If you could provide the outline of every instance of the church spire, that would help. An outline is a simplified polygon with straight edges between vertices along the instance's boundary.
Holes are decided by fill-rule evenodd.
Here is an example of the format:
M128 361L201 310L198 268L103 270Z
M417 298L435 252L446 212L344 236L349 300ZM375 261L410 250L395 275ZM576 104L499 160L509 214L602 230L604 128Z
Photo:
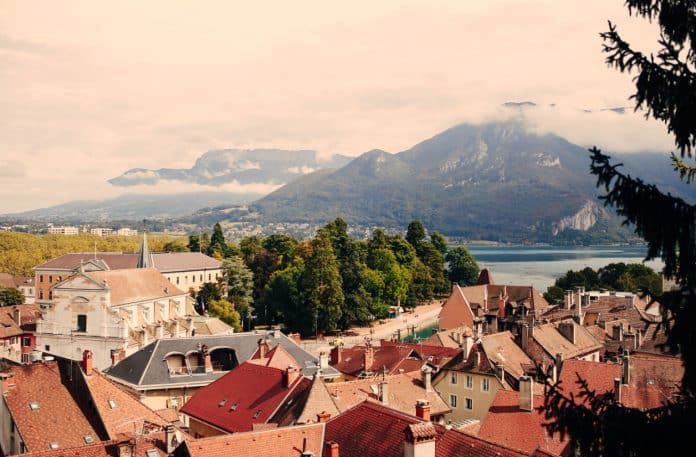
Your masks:
M152 257L150 253L147 240L146 234L144 231L143 235L143 239L140 250L137 263L136 268L153 268L153 264Z

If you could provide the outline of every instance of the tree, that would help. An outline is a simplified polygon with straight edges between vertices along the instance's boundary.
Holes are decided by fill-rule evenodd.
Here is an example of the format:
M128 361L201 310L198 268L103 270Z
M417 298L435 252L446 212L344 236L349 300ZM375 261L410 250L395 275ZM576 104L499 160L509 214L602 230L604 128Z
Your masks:
M298 244L297 240L285 234L273 234L262 240L262 247L269 252L274 254L279 258L280 262L281 268L285 268L292 260L295 249Z
M226 257L228 254L228 247L225 241L224 235L220 224L218 221L214 226L212 237L211 237L209 246L207 247L206 252L209 255L220 259Z
M417 249L419 242L425 239L426 236L424 227L420 220L415 220L410 222L407 228L406 240L413 246Z
M312 242L312 253L307 260L303 281L306 307L312 313L305 316L306 319L313 319L314 332L318 333L320 329L324 331L332 331L338 328L339 321L341 317L344 304L344 298L338 264L327 232L320 230Z
M443 256L447 254L448 250L448 245L446 237L440 233L435 230L431 235L431 242L433 245Z
M0 286L0 306L7 306L20 305L25 303L25 297L21 291L13 287L4 287Z
M461 287L476 284L480 271L478 264L467 248L463 246L457 246L447 252L445 259L448 265L447 267L448 277L450 281L458 283Z
M689 448L691 427L696 408L696 207L678 198L627 174L596 147L591 149L591 172L597 176L597 184L606 193L601 197L606 205L613 206L626 224L631 224L648 245L647 259L659 257L664 261L664 275L675 280L680 287L677 291L665 293L659 298L668 347L680 353L685 371L681 387L681 400L647 413L622 407L606 396L596 396L584 389L591 408L576 405L557 390L552 389L544 406L547 417L552 419L548 430L570 434L580 455L672 455ZM646 115L664 123L674 139L678 154L672 152L672 161L676 171L689 183L696 177L696 168L688 164L696 147L696 9L693 0L626 0L629 13L657 23L660 29L659 50L656 55L647 55L634 49L619 35L617 27L610 22L609 31L601 34L607 64L622 72L637 73L635 79L636 91L632 96L636 110L643 109Z
M167 252L186 252L187 250L187 246L184 246L181 242L175 241L168 241L163 245L162 250L162 251Z
M253 274L240 257L233 256L222 261L222 267L227 283L227 297L237 306L250 306L253 302Z
M212 300L207 304L208 306L207 310L209 315L218 318L229 325L234 328L235 332L239 332L241 329L241 318L240 314L230 302L224 299Z
M219 289L217 285L213 283L208 282L203 284L197 293L197 298L199 302L201 301L206 304L213 300L220 300L222 297Z

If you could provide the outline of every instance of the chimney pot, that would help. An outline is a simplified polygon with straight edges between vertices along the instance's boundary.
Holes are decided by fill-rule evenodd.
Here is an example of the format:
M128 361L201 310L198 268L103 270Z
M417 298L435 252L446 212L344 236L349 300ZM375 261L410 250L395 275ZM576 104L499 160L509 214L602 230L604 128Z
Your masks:
M431 418L431 409L429 401L423 399L421 400L417 400L416 405L416 416L424 421L429 422Z
M290 388L297 379L300 375L299 370L292 365L289 365L283 373L283 387Z
M90 375L92 374L93 366L93 355L91 351L89 350L84 350L83 353L83 357L81 365L86 375Z
M325 443L324 450L324 456L327 457L340 457L340 451L339 444L333 441L328 441Z
M388 384L386 380L382 380L378 385L378 394L379 400L382 404L386 405L389 403Z
M622 380L619 378L615 378L614 381L614 398L617 403L621 403L621 396Z
M328 422L331 416L331 414L325 411L320 412L322 413L317 414L317 422L319 423L323 423Z

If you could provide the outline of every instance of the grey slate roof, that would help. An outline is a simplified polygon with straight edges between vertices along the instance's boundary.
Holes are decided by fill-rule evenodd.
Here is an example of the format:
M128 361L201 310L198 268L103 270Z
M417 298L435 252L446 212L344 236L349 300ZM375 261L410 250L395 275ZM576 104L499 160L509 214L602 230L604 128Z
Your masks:
M81 263L97 260L102 262L106 269L114 270L119 269L131 269L137 267L140 253L126 253L104 252L92 253L86 252L84 253L73 253L65 254L34 267L35 270L73 270L79 267ZM197 252L156 252L150 254L153 266L163 273L173 273L181 271L217 269L221 268L221 262L204 254Z
M165 359L168 354L175 353L186 354L198 350L198 345L206 345L211 352L217 348L231 348L235 353L237 365L249 360L257 350L259 339L265 337L270 349L280 344L293 358L299 362L304 376L312 377L318 370L318 359L300 347L291 339L279 331L275 337L274 332L256 331L226 335L206 335L182 338L166 338L157 340L121 361L115 366L107 368L104 373L113 380L130 386L139 390L145 390L165 387L170 388L188 386L204 386L225 375L229 371L219 371L208 373L195 373L188 375L170 375ZM321 370L321 376L326 378L337 377L341 373L329 366Z

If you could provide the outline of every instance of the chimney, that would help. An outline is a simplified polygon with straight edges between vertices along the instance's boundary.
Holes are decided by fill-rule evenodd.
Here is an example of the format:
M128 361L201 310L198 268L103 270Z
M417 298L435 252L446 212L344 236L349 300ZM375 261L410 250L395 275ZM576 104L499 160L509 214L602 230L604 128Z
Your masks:
M614 398L615 402L620 404L621 402L621 398L622 380L619 378L615 378L614 381Z
M422 369L422 379L424 387L427 393L428 392L432 392L432 371L433 371L431 367L427 365L425 365Z
M317 414L317 422L320 423L327 423L331 416L331 414L325 411L320 412L322 413Z
M292 386L295 381L300 375L299 370L292 365L289 365L286 370L283 371L283 387L288 388Z
M532 411L534 406L533 403L533 383L531 378L527 376L521 376L519 382L519 395L520 405L519 403L520 410L527 411Z
M505 381L505 373L504 364L501 362L495 365L495 372L498 377L501 381Z
M389 401L388 386L388 382L387 384L386 380L382 380L378 385L378 398L380 402L384 405L387 405Z
M555 363L554 363L550 365L550 375L551 381L553 384L557 383L558 379L558 369Z
M623 335L625 343L624 347L628 348L630 350L636 350L638 347L638 338L635 332L630 332L632 333L626 333Z
M92 374L93 366L93 361L92 359L93 355L91 351L89 350L84 350L83 353L83 358L81 364L81 366L86 375L90 375Z
M435 438L437 434L435 427L431 422L410 424L404 431L405 435L404 448L404 457L435 457Z
M369 372L374 362L374 350L371 344L367 344L364 353L363 358L364 370Z
M110 351L111 359L111 366L115 366L117 364L123 359L125 355L125 351L122 349L113 349Z
M522 325L520 336L520 346L522 350L526 353L528 349L529 341L533 336L533 326L531 327L526 323Z
M334 365L338 364L342 362L342 355L343 349L341 345L337 345L332 348L330 355L331 357L331 364Z
M117 445L118 449L118 457L135 457L135 449L136 443L134 438L130 439L130 440L122 442Z
M21 319L21 311L19 307L17 306L15 306L13 310L13 318L17 325L21 327L22 324Z
M324 457L340 457L339 446L339 444L333 441L326 441L324 447Z
M624 351L622 358L622 384L629 385L631 380L630 357L628 351Z
M572 290L566 290L565 293L565 303L564 301L565 309L567 310L571 309L573 305L573 294Z
M204 371L207 373L213 372L213 368L212 363L211 356L207 345L203 345L201 349L203 358Z
M560 333L570 342L575 345L576 341L576 325L574 321L569 321L567 322L560 322L557 328Z
M416 405L416 416L420 419L426 422L430 422L431 416L431 408L430 404L428 400L420 399L422 400L417 400Z
M502 291L498 299L498 314L497 312L498 317L502 319L505 318L506 314L505 306L506 298L508 298L503 295Z
M483 336L483 324L481 319L479 319L474 322L475 330L475 335L478 339L479 338Z
M463 351L463 355L465 359L468 357L473 347L474 343L474 338L471 336L465 336L463 339L462 347Z
M257 356L256 358L260 358L261 359L266 358L269 351L269 347L267 342L265 338L260 338L257 343L258 347Z
M166 452L168 456L173 453L178 444L178 441L176 437L175 431L175 427L172 425L167 425L165 429Z
M558 370L561 370L562 368L564 358L562 353L557 353L555 357L555 365L556 365Z
M617 341L623 341L623 325L619 323L619 324L614 325L612 328L612 339L616 340Z
M320 369L328 368L329 364L329 359L328 354L324 351L323 351L319 353L319 365Z

